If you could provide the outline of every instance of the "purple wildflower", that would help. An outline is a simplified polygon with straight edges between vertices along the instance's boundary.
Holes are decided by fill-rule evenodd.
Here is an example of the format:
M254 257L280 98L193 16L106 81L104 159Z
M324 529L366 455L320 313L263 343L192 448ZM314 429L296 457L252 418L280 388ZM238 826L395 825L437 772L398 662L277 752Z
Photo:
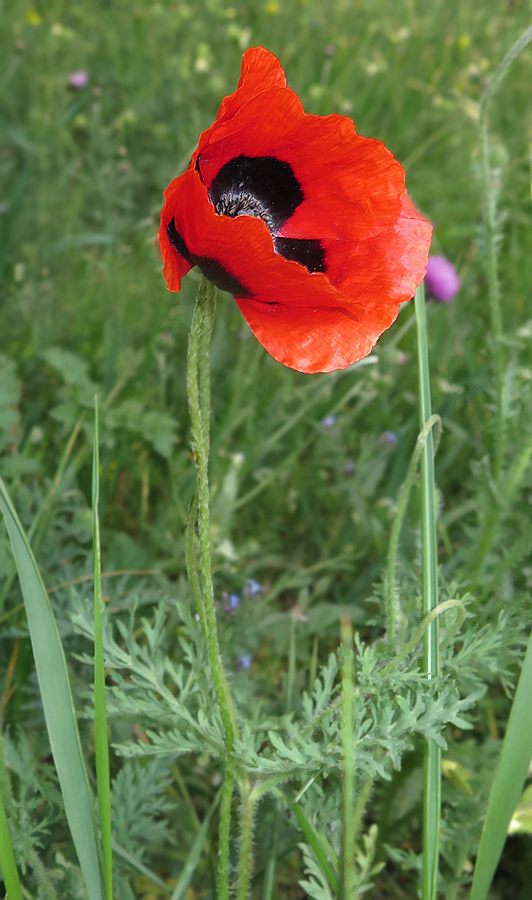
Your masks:
M81 89L86 87L89 81L88 73L84 70L80 70L70 74L67 79L67 82L69 86L75 89Z
M248 579L245 587L242 592L244 596L255 596L265 591L265 588L252 578Z
M398 438L397 434L391 431L385 431L380 438L380 443L388 445L394 445L398 442Z
M236 609L240 602L240 598L235 594L228 595L227 592L223 592L222 596L224 603L224 608L225 612L230 613Z
M336 422L336 417L331 415L326 417L322 420L321 424L324 429L328 429L332 427L333 427Z
M438 302L446 303L452 300L460 288L460 281L455 266L443 256L431 256L428 261L425 279L425 282L428 290Z
M239 665L242 670L246 670L250 668L253 658L253 654L248 654L237 657L237 661Z

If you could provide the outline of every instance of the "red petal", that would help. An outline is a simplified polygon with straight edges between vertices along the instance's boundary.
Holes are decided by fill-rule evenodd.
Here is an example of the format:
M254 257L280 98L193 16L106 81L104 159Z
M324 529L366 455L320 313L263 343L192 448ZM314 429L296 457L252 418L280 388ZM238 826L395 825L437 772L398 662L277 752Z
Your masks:
M336 307L343 303L350 308L352 314L362 314L363 310L343 296L330 284L326 276L320 273L311 273L302 265L284 258L275 252L271 234L262 220L246 216L233 218L217 215L195 170L188 170L174 182L176 192L174 196L176 228L192 256L214 258L224 269L247 287L250 294L264 304L285 303L295 308L310 306Z
M202 147L199 165L202 177L208 187L223 165L240 154L252 157L271 156L289 163L305 195L305 199L279 233L284 237L315 239L348 238L359 241L378 233L397 220L404 188L404 170L381 142L357 136L352 120L335 115L325 117L306 115L297 95L289 89L272 88L252 98L230 119L215 123Z
M400 215L395 224L381 234L363 242L333 241L327 247L327 276L332 284L343 294L361 302L366 309L373 309L377 312L382 297L387 297L398 303L411 299L424 276L428 259L432 232L432 225L415 207L406 193L402 199Z
M286 366L305 373L327 372L345 368L369 354L384 329L391 326L399 311L398 304L387 304L385 309L380 309L379 325L364 313L364 318L358 321L350 316L348 310L341 307L334 308L314 307L292 309L287 304L267 307L255 301L235 298L239 308L258 340L273 357Z
M180 192L179 185L180 178L176 178L170 184L164 193L165 201L160 218L160 227L158 233L158 238L163 259L163 273L168 289L172 291L179 291L181 278L190 270L191 264L175 250L168 237L167 228L173 218Z
M364 257L359 285L349 283L352 294L337 290L323 273L311 274L300 264L285 259L275 253L271 236L262 220L244 216L233 218L217 215L196 172L188 169L173 185L172 201L176 204L174 216L177 230L192 255L213 258L249 289L253 298L236 298L240 309L258 339L273 357L289 367L305 372L329 371L346 367L369 353L381 334L396 319L400 301L411 297L411 280L421 281L428 252L431 226L415 209L407 197L404 202L404 214L383 242L388 246L394 234L399 254L405 255L409 242L414 245L414 275L402 278L402 291L394 288L383 292L381 264L391 265L382 248L377 269L371 269L371 255ZM375 238L361 246L374 246ZM373 293L373 281L378 289ZM398 266L405 265L399 258ZM406 269L411 265L408 257Z
M262 47L250 48L244 53L239 83L236 91L223 99L215 121L211 127L200 136L198 147L191 162L195 164L197 156L209 139L210 135L217 130L221 122L232 119L244 105L257 95L273 87L286 88L286 77L279 61L271 52Z

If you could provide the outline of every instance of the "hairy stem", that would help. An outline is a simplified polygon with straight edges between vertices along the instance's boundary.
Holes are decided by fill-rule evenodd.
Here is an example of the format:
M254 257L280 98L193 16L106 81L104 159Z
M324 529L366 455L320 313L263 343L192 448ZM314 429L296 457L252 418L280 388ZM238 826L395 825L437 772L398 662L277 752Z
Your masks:
M497 400L497 423L494 473L497 480L500 476L504 459L506 436L506 423L504 413L504 339L501 306L501 294L498 270L497 188L494 182L494 174L490 158L488 119L488 111L490 103L496 91L502 82L510 66L526 45L532 41L532 26L530 26L514 44L506 54L492 76L481 98L479 120L480 164L481 194L484 232L486 250L486 264L492 332L494 341L495 369Z
M247 777L242 787L242 802L239 865L238 866L238 883L236 900L247 900L249 893L249 885L251 872L252 858L252 845L254 822L254 818L257 799L256 793L251 791L249 780Z
M223 666L219 646L211 569L210 524L210 503L208 474L210 395L209 351L216 303L216 288L203 278L198 291L190 330L187 368L187 385L194 457L197 473L197 518L199 553L199 580L195 570L194 534L194 514L192 510L187 539L187 563L191 582L207 646L215 690L225 732L227 758L220 817L220 900L229 900L229 849L231 804L235 766L233 753L238 731L235 705Z

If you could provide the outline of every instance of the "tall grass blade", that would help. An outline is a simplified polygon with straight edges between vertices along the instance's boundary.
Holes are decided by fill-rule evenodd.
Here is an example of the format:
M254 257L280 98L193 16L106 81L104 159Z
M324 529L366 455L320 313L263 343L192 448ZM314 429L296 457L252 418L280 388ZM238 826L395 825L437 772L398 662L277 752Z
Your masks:
M531 634L513 703L491 792L474 873L470 900L483 900L487 895L503 849L511 819L521 794L532 756L532 634Z
M296 802L292 802L290 806L296 817L307 842L313 851L320 867L334 892L338 895L339 889L339 882L331 864L327 858L320 841L312 826L306 817L301 806Z
M97 834L93 815L91 794L84 762L64 653L50 603L38 568L27 539L2 479L0 479L0 504L11 543L23 595L48 734L64 802L66 816L90 900L104 900L105 892L98 852Z
M103 646L100 533L99 524L99 445L98 404L95 396L95 422L92 483L93 545L94 571L94 729L97 788L103 851L104 873L108 900L112 900L112 844L109 753L105 685L105 676Z
M6 813L2 797L0 792L0 864L2 872L2 876L6 889L8 897L12 900L23 900L22 892L11 840Z
M208 811L192 846L180 876L172 894L171 900L182 900L191 880L198 863L202 850L206 840L209 824L212 816L220 800L221 795L221 791L219 791Z

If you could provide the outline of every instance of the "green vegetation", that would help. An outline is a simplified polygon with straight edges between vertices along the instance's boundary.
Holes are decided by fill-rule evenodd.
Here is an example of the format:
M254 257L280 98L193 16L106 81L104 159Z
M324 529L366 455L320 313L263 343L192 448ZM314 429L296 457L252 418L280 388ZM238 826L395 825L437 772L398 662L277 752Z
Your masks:
M21 578L6 528L0 527L0 851L8 895L41 900L104 897L112 843L114 900L215 900L220 828L230 812L222 786L226 747L207 650L196 613L185 560L197 552L188 513L196 483L186 389L188 335L199 278L193 269L179 295L166 292L154 243L164 187L186 166L201 131L212 122L222 97L236 88L243 49L261 43L277 54L308 112L350 114L360 133L382 139L406 168L409 193L435 226L434 251L454 261L463 286L451 304L427 303L433 411L443 422L436 457L441 677L429 684L423 674L418 379L414 304L403 310L370 359L334 374L303 376L274 363L252 336L229 295L219 294L211 348L210 480L213 581L221 653L238 712L234 746L237 771L229 836L229 862L236 887L240 859L253 860L252 900L333 900L347 884L353 896L387 900L417 897L421 873L424 740L441 747L443 782L438 898L468 899L487 803L531 626L532 375L530 289L532 49L523 50L490 103L488 157L482 154L479 105L491 73L530 22L531 3L364 3L263 0L63 3L0 1L0 470L9 493L0 495ZM532 861L530 808L524 802L514 818L490 898L528 899ZM529 652L504 753L504 786L489 800L496 819L526 765L531 685ZM101 669L94 727L94 632L106 669L112 796L96 789L96 756L106 771ZM502 323L494 322L489 247L498 252ZM98 497L102 578L93 556L94 498ZM354 806L347 804L343 766L354 758ZM93 804L98 792L102 808L110 803L112 842ZM95 393L99 404L99 466L93 467ZM84 69L89 83L73 88L67 78ZM483 858L497 852L498 836L490 831ZM103 601L103 626L94 615L94 595ZM355 861L352 878L341 869L346 857ZM28 536L44 588L22 533ZM487 199L498 207L486 218Z

